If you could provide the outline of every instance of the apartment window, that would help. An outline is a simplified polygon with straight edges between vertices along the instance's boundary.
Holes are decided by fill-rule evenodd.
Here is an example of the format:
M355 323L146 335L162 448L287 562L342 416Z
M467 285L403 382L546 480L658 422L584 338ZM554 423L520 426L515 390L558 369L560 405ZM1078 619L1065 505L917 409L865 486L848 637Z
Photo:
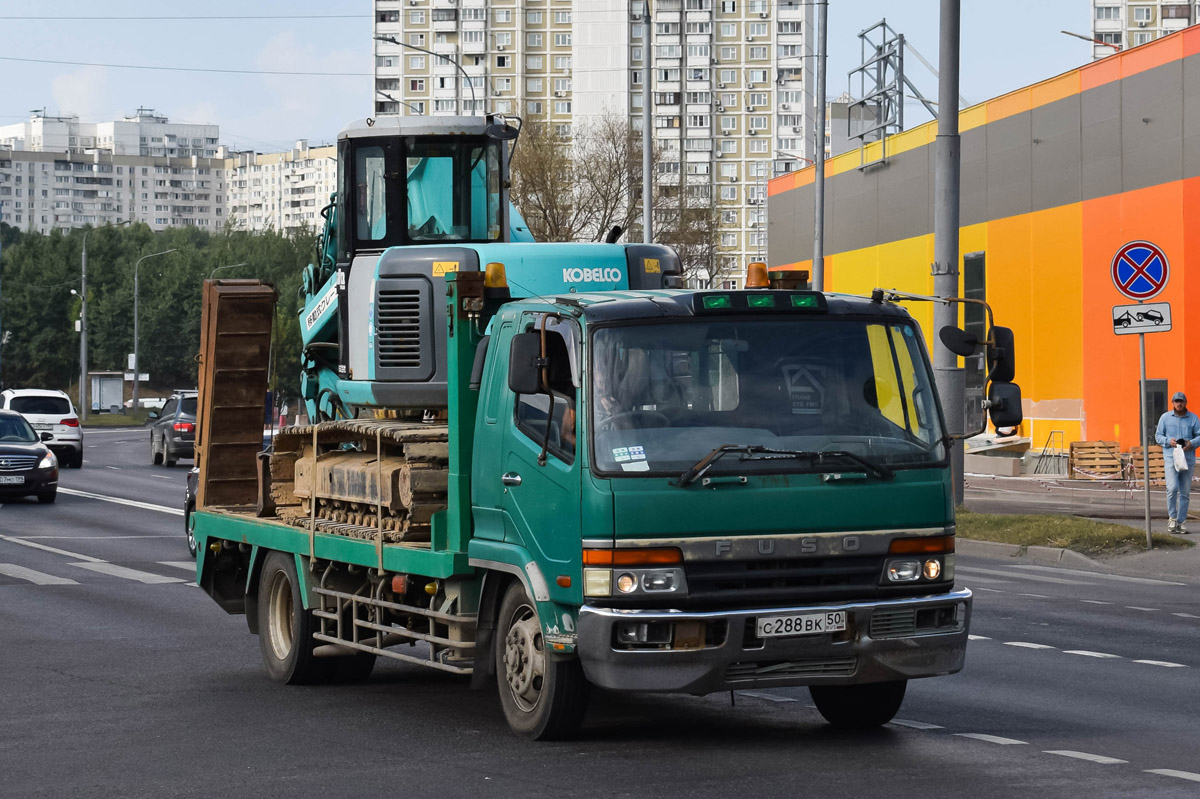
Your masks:
M376 66L383 68L394 68L396 65L396 58L393 56L376 56Z
M720 187L720 199L723 201L736 201L738 198L738 186L724 185Z
M1095 10L1097 20L1115 20L1120 18L1119 11L1119 7L1115 6L1097 6Z
M701 22L688 22L686 26L686 34L696 34L709 35L712 31L712 23L707 21Z
M735 163L722 163L720 169L720 175L725 178L736 177L738 176L738 165Z
M1146 44L1153 40L1153 36L1152 32L1137 31L1133 33L1132 42L1134 46Z
M463 44L482 44L484 40L484 31L480 29L478 30L465 30L461 32Z
M1119 47L1123 45L1122 34L1119 32L1114 32L1110 33L1106 32L1102 32L1097 34L1096 38L1101 42L1108 44L1115 45Z
M738 223L738 216L736 211L721 211L721 223L724 225L733 225Z
M1150 7L1141 6L1132 8L1133 14L1133 20L1136 22L1150 22L1152 19L1152 10Z
M680 27L678 22L657 22L655 25L655 32L657 36L668 35L677 35L680 31Z
M765 60L768 55L768 48L765 46L752 46L748 48L748 56L750 60Z
M508 23L512 21L512 14L511 10L505 9L494 9L493 13L495 23Z
M571 101L556 101L554 104L554 113L557 114L563 115L571 113Z
M720 237L720 243L722 247L732 248L737 246L737 234L733 233L722 233Z
M486 21L486 10L483 8L464 8L461 13L463 21Z
M1167 19L1181 19L1190 20L1190 8L1186 5L1163 5L1160 10L1162 18Z
M414 33L409 35L409 44L423 47L425 44L425 34L421 33Z
M657 165L657 170L659 174L668 175L678 175L680 172L680 163L676 161L669 162L659 162Z
M571 11L554 11L554 22L558 24L571 24Z
M779 45L778 52L780 58L798 58L804 56L804 45L793 44L795 45Z
M425 69L425 56L420 55L409 56L409 69L416 70L421 70Z
M748 71L748 81L752 83L767 83L767 70L763 69L752 69Z
M494 34L494 45L501 47L511 46L512 42L512 36L511 32L500 32Z
M644 38L644 24L638 23L631 26L631 39L640 40Z
M572 85L571 79L567 78L556 78L554 81L554 90L557 92L566 92L571 91Z
M526 78L526 92L536 94L542 92L542 79L538 78Z
M711 119L709 115L694 114L692 115L688 115L688 127L709 127L711 123Z
M692 175L709 175L711 171L711 165L707 162L697 162L687 164L687 174Z
M686 102L700 104L711 104L711 92L688 92L686 96Z
M497 113L506 114L511 113L512 109L512 102L508 100L497 100L494 105L494 109Z
M768 153L768 146L769 142L765 139L755 139L750 141L748 149L750 153Z
M636 86L642 85L643 79L643 70L632 70L631 73L631 85Z
M453 22L457 20L457 9L433 9L431 18L433 22Z
M643 48L640 46L635 46L630 48L630 57L631 61L639 61L643 60Z
M446 90L454 90L456 85L456 77L441 76L436 78L435 88Z
M434 100L434 112L453 113L456 109L456 100Z
M720 126L723 133L730 134L736 131L737 127L737 118L730 116L722 116L720 119Z
M750 116L748 119L748 129L753 130L765 130L767 127L767 117L763 116Z
M723 0L720 4L720 11L723 13L736 13L737 7L736 0Z
M425 11L421 10L414 10L409 12L409 21L411 25L424 25L426 20L425 15Z
M708 81L711 73L711 71L708 67L700 68L689 67L687 71L687 80L692 81Z
M526 101L526 112L531 115L540 115L543 111L543 105L541 101Z
M656 53L658 58L679 58L681 54L681 49L679 45L675 44L669 45L660 45L656 46Z
M571 33L556 33L554 37L554 45L560 47L567 47L571 46Z
M542 47L542 33L527 33L527 47Z
M706 58L710 57L711 49L708 44L689 44L687 48L687 53L689 57L701 57Z
M749 106L766 106L768 102L768 95L765 93L758 92L756 93L750 93L748 99Z
M768 23L764 22L754 22L747 25L747 32L749 36L764 37L768 35Z
M768 10L767 0L748 0L748 12L752 14L757 13L766 13Z
M495 63L496 68L509 68L511 65L511 56L505 55L496 56Z
M541 56L526 56L526 68L530 70L537 71L542 69L543 59Z
M424 92L426 88L426 83L424 79L412 79L409 83L409 91L414 92Z
M720 30L720 36L727 38L737 36L737 23L721 23Z
M554 56L554 68L561 70L570 70L572 61L571 56Z
M738 48L733 46L723 46L718 49L721 61L736 61L738 54Z
M766 163L763 161L755 161L749 164L749 176L753 178L758 178L766 176Z
M705 138L690 138L684 140L684 149L687 151L711 151L712 147L712 143L711 139Z
M661 82L678 82L680 79L680 70L676 68L657 69L657 80Z
M526 20L527 24L541 25L543 21L543 15L541 11L526 11Z
M570 123L564 123L562 124L557 124L555 127L556 134L565 138L569 138L572 133L572 128Z
M685 7L687 11L711 11L712 7L712 3L711 0L686 0Z
M654 94L654 100L656 105L678 105L680 102L680 93L676 92L658 92Z
M798 21L782 21L778 23L778 32L781 34L802 34L802 23Z
M719 71L719 82L729 85L736 84L737 82L737 71L730 69L723 69ZM726 104L732 105L734 103L731 102Z

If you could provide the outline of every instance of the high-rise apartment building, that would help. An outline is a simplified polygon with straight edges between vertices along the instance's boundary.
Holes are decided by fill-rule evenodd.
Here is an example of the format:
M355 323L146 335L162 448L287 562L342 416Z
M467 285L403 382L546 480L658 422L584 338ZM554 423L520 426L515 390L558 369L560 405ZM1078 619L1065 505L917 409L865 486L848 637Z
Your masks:
M643 104L649 97L653 141L661 157L655 182L678 192L685 203L719 209L719 271L735 280L766 243L766 177L798 168L815 153L812 109L813 63L809 35L814 5L804 0L649 0L590 0L375 0L375 113L381 115L504 113L546 120L567 135L593 117L624 117L637 132L642 128Z
M1144 44L1200 21L1200 2L1194 3L1190 0L1092 0L1093 10L1093 38L1098 41L1094 46L1094 58L1102 58L1120 50Z
M336 189L336 147L332 145L310 148L306 140L298 140L292 150L274 153L236 152L225 162L228 186L227 215L234 227L257 231L272 229L289 234L308 229L320 229L323 223L320 213Z

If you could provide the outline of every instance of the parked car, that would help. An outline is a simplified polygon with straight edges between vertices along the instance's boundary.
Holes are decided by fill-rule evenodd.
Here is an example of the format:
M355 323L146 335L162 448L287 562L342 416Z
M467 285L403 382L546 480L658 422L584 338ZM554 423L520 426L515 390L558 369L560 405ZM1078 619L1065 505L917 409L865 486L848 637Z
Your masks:
M198 488L199 467L194 465L187 475L184 504L185 518L184 524L186 540L191 555L195 557L197 553L197 543L191 525L191 516L196 506L196 496Z
M179 458L194 458L197 400L197 391L177 391L168 398L161 411L153 411L149 412L150 438L150 453L152 464L159 465L174 466Z
M60 390L31 389L7 389L0 393L0 408L20 413L38 433L47 432L51 434L46 441L58 460L66 467L81 468L83 460L83 435L77 412L69 396Z
M0 495L9 497L35 495L40 503L53 503L56 498L58 479L58 460L46 444L54 436L48 431L36 432L23 415L14 411L0 410Z

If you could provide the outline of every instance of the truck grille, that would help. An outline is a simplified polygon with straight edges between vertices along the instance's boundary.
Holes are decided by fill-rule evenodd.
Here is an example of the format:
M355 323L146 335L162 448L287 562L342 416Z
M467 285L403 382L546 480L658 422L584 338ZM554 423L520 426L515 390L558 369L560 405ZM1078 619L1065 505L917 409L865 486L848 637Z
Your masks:
M727 683L749 682L760 683L775 679L792 679L817 676L842 676L854 674L857 663L857 657L845 657L778 661L768 662L733 663L727 667L725 677Z
M394 278L379 280L376 288L374 344L377 380L428 380L432 375L432 352L429 284L423 279Z
M2 455L0 458L0 472L8 472L27 471L35 468L41 456L33 455Z
M878 639L910 636L919 634L940 633L950 632L960 628L955 604L918 609L908 608L876 609L872 615L869 630L870 637Z
M697 561L686 563L686 573L690 599L699 601L718 600L732 601L739 605L781 604L809 600L827 601L844 597L867 598L877 595L884 559L882 555L765 560Z

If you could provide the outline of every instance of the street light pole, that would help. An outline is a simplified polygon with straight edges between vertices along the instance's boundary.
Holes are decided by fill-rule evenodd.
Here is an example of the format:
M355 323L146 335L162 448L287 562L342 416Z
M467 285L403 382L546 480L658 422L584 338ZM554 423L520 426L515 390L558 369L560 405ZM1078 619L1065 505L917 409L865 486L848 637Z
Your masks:
M139 395L138 388L140 366L139 361L139 327L138 304L139 291L138 272L141 263L149 258L176 252L176 248L143 256L135 263L134 278L134 347L133 370L132 406L135 413L139 407L138 402Z
M476 113L479 109L473 83L469 75L458 61L446 55L437 53L419 46L409 44L387 35L375 35L375 40L393 44L428 54L436 58L444 60L454 65L463 76L469 89L471 90L473 109ZM456 111L461 97L461 92L456 91Z
M240 263L227 265L217 267L213 269L210 273L209 279L213 279L213 277L217 272L222 270L245 266L247 265L245 261Z
M98 226L84 232L81 257L81 278L80 297L81 301L80 320L80 365L79 406L77 410L80 419L86 421L89 408L86 399L86 386L88 366L87 333L87 319L86 315L87 301L87 290L86 286L87 272L87 238L90 233L102 228L121 226L134 221L131 219Z

